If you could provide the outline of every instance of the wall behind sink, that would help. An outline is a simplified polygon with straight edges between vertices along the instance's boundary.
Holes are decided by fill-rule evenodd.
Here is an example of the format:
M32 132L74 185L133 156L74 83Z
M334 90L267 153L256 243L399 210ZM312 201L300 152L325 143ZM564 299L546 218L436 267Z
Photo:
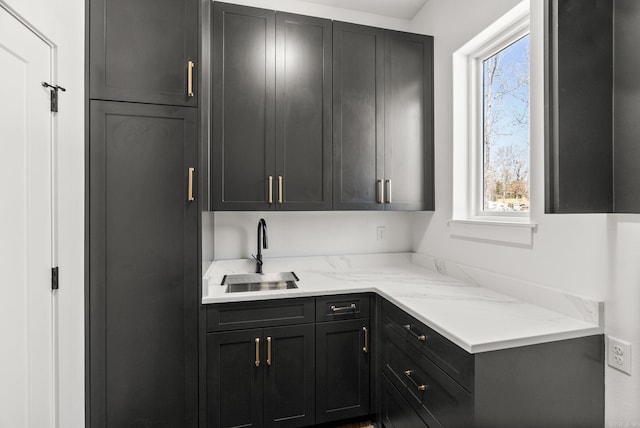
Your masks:
M226 212L204 213L203 223L205 227L203 245L203 255L205 260L247 258L256 252L257 221L262 217L267 221L269 249L264 250L265 257L352 254L360 254L411 251L411 213L403 212L333 212L328 212ZM382 240L377 239L378 227L384 227Z

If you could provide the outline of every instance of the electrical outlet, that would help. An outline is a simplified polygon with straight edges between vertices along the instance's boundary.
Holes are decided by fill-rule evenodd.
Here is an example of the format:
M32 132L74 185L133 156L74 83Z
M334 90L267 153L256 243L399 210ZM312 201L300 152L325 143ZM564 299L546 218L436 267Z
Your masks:
M385 234L385 227L383 226L378 226L377 229L377 240L380 241L384 240Z
M608 337L608 365L614 368L631 375L631 343L626 342L612 337Z

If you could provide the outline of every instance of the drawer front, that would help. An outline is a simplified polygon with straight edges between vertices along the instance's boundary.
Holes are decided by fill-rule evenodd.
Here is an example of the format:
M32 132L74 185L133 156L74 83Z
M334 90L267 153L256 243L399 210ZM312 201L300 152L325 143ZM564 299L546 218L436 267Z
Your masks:
M385 428L442 428L440 424L434 425L427 425L416 412L408 403L398 390L384 375L380 375L381 381L381 422Z
M314 323L315 298L298 298L296 299L282 299L254 302L238 302L219 304L212 304L207 307L207 332L211 332L286 325L310 323Z
M426 422L431 426L437 423L449 428L465 428L471 426L471 395L448 375L390 328L386 325L383 329L383 353L382 370L403 394L409 402Z
M344 295L338 295L316 298L316 322L322 322L369 318L370 306L370 294L346 294Z
M473 383L473 356L413 317L387 301L383 302L383 323L388 326L415 348L427 357L469 391L472 391Z

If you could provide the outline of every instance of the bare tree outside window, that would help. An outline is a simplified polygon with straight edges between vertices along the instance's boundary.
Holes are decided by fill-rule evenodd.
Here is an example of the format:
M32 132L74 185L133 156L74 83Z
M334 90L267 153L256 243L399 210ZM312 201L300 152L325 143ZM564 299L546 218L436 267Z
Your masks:
M529 34L482 61L483 75L483 198L482 209L486 212L529 211L529 79Z

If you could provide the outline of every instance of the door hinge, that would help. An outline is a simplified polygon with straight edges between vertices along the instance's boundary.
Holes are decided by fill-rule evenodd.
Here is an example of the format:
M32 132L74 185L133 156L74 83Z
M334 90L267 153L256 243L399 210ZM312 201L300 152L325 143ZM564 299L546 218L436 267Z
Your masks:
M54 267L52 268L51 277L51 284L52 290L57 290L59 287L59 269L58 267Z
M42 86L46 88L50 88L50 108L51 112L58 112L58 92L59 90L64 92L67 90L66 89L60 86L56 85L52 85L46 82L42 82Z

